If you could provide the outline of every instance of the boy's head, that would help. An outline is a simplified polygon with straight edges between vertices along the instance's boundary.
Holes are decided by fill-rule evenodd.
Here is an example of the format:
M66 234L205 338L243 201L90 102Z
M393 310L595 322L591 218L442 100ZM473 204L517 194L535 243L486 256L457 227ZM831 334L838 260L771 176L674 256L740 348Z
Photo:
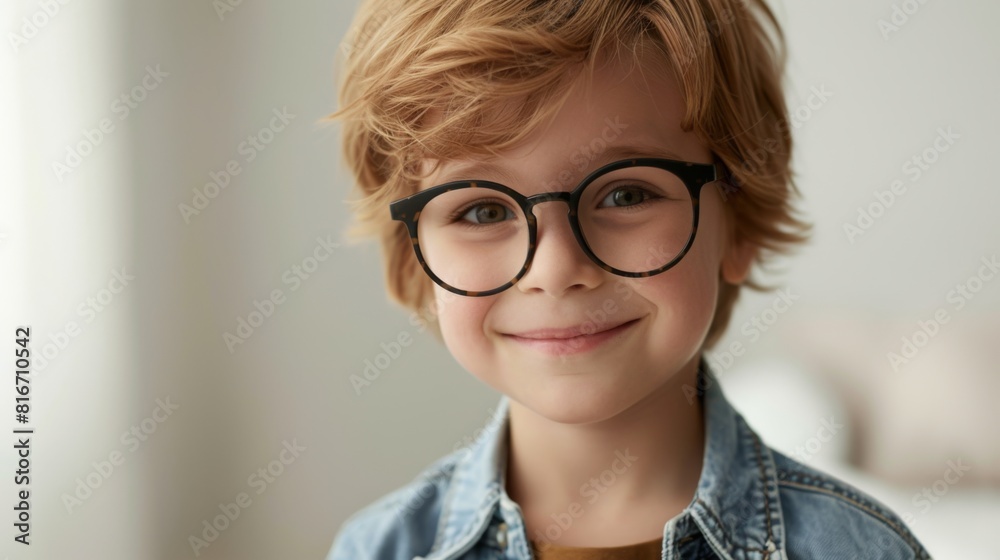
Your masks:
M568 420L623 409L693 361L724 332L741 285L763 289L747 277L752 266L806 238L807 226L793 216L790 199L796 192L790 168L791 141L781 83L781 33L769 9L759 1L717 0L553 0L365 0L348 42L342 109L331 118L344 118L345 153L364 196L357 204L358 234L378 235L382 240L390 295L429 323L463 366L499 391ZM727 175L701 189L698 232L687 254L672 268L650 277L634 278L612 274L589 259L573 234L562 201L546 202L532 209L538 225L535 252L529 271L506 291L484 297L458 296L433 283L416 259L412 240L401 223L390 220L388 203L452 180L490 180L527 195L573 189L584 177L609 162L646 154L705 165L721 161ZM618 339L588 350L579 339L553 346L533 344L509 335L547 328L605 329L625 321L631 323ZM572 410L552 408L568 390L579 396ZM763 24L770 22L777 36L772 43Z

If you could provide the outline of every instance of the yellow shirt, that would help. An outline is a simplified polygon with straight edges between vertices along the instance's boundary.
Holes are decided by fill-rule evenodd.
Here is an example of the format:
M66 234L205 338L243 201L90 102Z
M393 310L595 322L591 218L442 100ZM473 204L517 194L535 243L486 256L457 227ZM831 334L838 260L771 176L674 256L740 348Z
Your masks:
M659 560L662 556L662 537L652 540L623 546L609 547L579 547L557 546L546 542L540 549L536 541L531 540L532 553L535 560Z

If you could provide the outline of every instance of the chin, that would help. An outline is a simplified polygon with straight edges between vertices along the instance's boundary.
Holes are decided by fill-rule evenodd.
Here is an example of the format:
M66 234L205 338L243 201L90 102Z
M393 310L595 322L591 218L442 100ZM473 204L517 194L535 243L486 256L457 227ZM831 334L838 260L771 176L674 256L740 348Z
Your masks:
M632 398L621 391L621 387L585 387L575 386L570 388L565 384L558 383L546 389L533 391L523 396L512 394L511 398L517 401L526 408L550 421L565 424L588 424L604 421L619 414L637 402L642 395Z

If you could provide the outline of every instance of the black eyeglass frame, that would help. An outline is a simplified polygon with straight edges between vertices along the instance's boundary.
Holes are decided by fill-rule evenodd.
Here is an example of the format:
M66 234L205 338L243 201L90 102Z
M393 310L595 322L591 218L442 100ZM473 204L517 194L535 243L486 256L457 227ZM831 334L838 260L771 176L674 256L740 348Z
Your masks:
M517 283L530 269L536 246L537 219L532 212L535 205L551 201L563 201L569 205L568 219L575 237L585 254L597 265L608 272L625 277L650 277L661 273L676 265L686 254L693 244L698 228L701 187L718 180L728 179L729 175L724 165L719 161L709 164L682 161L664 158L629 158L604 165L588 175L571 191L555 191L526 196L503 184L485 180L458 180L435 186L389 203L391 218L406 225L417 259L426 274L441 287L456 294L473 297L489 296L504 291ZM692 231L686 244L677 256L661 267L647 272L631 272L617 269L603 262L589 247L581 230L578 217L578 204L586 187L605 174L622 169L641 166L664 169L678 176L684 183L690 194L693 214ZM417 224L420 214L428 202L440 194L464 188L484 188L499 191L509 196L519 205L527 221L529 234L527 255L521 270L508 282L497 288L484 291L469 291L453 287L434 274L425 260L420 249Z

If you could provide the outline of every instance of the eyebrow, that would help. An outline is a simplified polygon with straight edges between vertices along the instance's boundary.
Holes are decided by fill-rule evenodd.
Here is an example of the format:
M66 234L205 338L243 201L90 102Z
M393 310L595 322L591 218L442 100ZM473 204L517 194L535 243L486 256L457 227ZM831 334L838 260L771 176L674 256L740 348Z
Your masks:
M688 161L669 149L648 145L617 145L608 147L598 155L587 162L588 167L585 173L580 170L578 165L572 163L573 157L567 158L567 165L558 171L557 176L564 171L568 171L572 174L582 174L581 177L602 166L613 161L634 158L664 158L684 161ZM472 177L473 173L488 175L498 178L507 183L517 183L518 179L507 166L488 161L478 161L459 165L447 171L437 180L436 184L459 180L486 179L486 176ZM586 153L578 150L573 155Z

